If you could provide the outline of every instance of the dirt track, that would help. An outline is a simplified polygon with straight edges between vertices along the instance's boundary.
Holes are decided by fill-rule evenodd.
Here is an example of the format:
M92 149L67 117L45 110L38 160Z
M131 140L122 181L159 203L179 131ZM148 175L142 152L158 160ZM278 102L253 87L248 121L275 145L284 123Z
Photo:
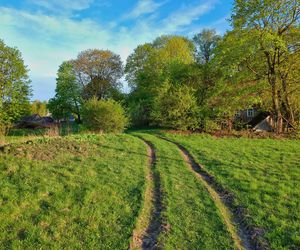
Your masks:
M135 230L133 234L133 239L131 244L130 249L142 249L147 250L158 249L162 249L158 244L157 238L162 230L162 220L161 216L162 208L162 198L160 180L158 173L157 174L155 170L156 164L156 158L155 149L153 145L149 142L139 137L145 144L147 148L147 154L149 158L148 169L146 178L148 183L145 193L145 199L144 210L140 215L140 221L144 216L149 220L146 223L146 227L139 230ZM146 209L150 209L148 219Z
M227 228L231 235L235 245L236 249L255 249L260 250L268 248L267 243L262 240L260 236L257 232L256 228L249 227L246 225L244 225L244 209L240 207L237 209L234 205L234 198L232 194L220 186L208 172L199 164L195 160L188 150L181 145L164 137L158 136L159 138L167 141L176 145L179 149L185 160L192 171L196 174L199 179L204 185L220 211L223 217L224 223L226 224Z

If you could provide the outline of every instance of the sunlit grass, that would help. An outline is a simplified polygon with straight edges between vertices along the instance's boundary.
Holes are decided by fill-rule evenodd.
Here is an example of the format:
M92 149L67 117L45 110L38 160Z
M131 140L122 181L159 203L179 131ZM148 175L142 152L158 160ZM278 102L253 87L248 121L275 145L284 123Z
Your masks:
M163 249L233 249L233 243L230 235L227 230L225 225L222 220L222 216L209 194L201 182L196 177L194 173L190 171L178 149L175 145L148 134L140 133L135 133L149 141L153 144L156 150L157 159L156 168L161 180L162 196L164 208L163 214L164 230L159 239L159 243L163 245Z
M0 155L0 249L7 249L15 248L24 249L52 248L59 249L128 249L130 239L142 202L145 182L144 168L147 163L146 151L143 143L137 139L127 135L84 136L84 135L61 138L42 139L29 144L15 145L5 149L6 153Z
M300 140L250 139L241 138L239 139L228 138L224 139L217 139L209 136L195 135L184 136L180 135L173 135L164 133L164 135L180 143L188 149L195 157L225 188L234 193L237 198L238 203L244 206L249 211L248 224L253 224L265 230L264 236L268 241L273 249L299 249L300 245L300 150Z

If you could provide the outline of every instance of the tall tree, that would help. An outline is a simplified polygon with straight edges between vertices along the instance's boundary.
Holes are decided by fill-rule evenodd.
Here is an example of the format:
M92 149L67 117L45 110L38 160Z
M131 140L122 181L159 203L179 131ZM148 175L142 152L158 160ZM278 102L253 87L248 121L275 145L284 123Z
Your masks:
M215 58L215 54L218 44L222 39L222 37L216 33L215 29L203 29L199 34L195 35L193 39L195 46L196 50L195 55L195 59L197 63L197 70L193 72L198 73L194 76L198 78L197 93L197 102L199 106L201 115L201 126L202 128L206 127L205 123L215 115L213 111L214 109L207 104L209 104L209 100L213 95L218 81L221 75L220 69L216 64Z
M153 41L153 43L144 45L137 47L133 54L128 57L126 67L127 79L132 89L132 91L129 97L129 105L133 115L133 121L140 125L149 125L152 121L151 113L153 113L157 101L156 97L162 89L165 82L168 81L172 84L179 84L177 78L179 79L185 72L182 68L194 62L193 54L194 48L192 42L184 37L176 36L162 36ZM157 116L154 120L158 121Z
M122 62L120 56L108 50L103 50L92 49L81 52L78 56L77 59L72 61L77 78L78 82L82 85L83 92L83 96L86 100L96 95L97 99L110 98L112 93L119 89L121 85L120 80L123 75L123 67Z
M77 81L73 65L71 62L67 61L61 64L58 70L56 82L57 80L56 86L55 93L56 91L55 97L49 100L48 106L49 110L54 118L59 119L65 119L69 117L74 114L77 116L79 123L81 119L80 114L80 109L82 101L82 89L81 85Z
M221 36L217 35L216 31L213 29L203 29L202 32L194 36L193 40L195 44L196 50L196 59L198 63L202 64L206 64L210 62L214 55L214 51L216 47L218 42L221 38Z
M0 124L4 125L8 125L20 118L22 116L30 112L29 98L31 93L30 86L30 81L28 75L28 70L24 63L20 52L18 49L9 47L0 39Z
M250 0L244 1L236 0L234 6L234 12L232 16L232 22L233 30L227 33L218 50L218 56L221 62L219 66L223 69L227 68L227 77L225 80L226 84L235 84L239 89L242 85L242 95L238 95L238 90L233 97L243 102L246 97L255 98L272 113L276 121L276 129L279 134L283 131L283 120L285 119L292 123L294 122L294 89L299 88L299 80L293 81L291 79L292 75L297 78L293 71L294 59L299 52L299 32L300 4L299 0L262 0L264 1Z

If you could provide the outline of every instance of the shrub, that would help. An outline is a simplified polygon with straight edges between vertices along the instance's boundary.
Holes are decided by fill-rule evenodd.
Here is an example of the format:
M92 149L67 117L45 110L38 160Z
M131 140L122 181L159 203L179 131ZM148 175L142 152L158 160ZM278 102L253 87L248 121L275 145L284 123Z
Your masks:
M217 131L221 129L221 127L216 121L209 119L208 118L205 122L205 132L212 132Z
M85 102L83 106L82 111L83 124L90 130L98 132L104 132L108 133L112 132L114 133L123 132L126 127L127 127L128 123L128 119L125 114L123 107L117 102L111 99L107 100L98 100L95 98L93 98Z
M194 130L199 128L199 111L195 97L192 89L185 85L181 86L171 86L166 82L165 85L161 90L158 96L155 100L154 108L151 115L155 125L162 127L174 129L179 130Z

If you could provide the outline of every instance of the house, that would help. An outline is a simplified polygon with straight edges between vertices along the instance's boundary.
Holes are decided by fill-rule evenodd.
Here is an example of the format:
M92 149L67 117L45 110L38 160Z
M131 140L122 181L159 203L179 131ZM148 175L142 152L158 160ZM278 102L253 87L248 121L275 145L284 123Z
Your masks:
M254 108L248 108L250 109L241 110L237 111L235 115L234 121L236 122L240 122L245 124L249 122L261 112L258 109Z
M234 122L235 124L239 124L240 127L244 127L252 129L254 131L260 132L265 131L270 132L274 131L274 121L271 116L272 115L268 112L263 112L256 108L251 108L247 109L238 111L235 115Z
M54 119L50 117L41 117L41 116L37 114L33 114L35 115L26 116L21 119L15 126L17 128L27 128L31 129L44 128L49 128L55 125Z
M275 125L274 120L269 112L259 112L255 117L246 124L248 127L252 128L253 131L262 132L264 131L269 132L273 132L275 127Z

